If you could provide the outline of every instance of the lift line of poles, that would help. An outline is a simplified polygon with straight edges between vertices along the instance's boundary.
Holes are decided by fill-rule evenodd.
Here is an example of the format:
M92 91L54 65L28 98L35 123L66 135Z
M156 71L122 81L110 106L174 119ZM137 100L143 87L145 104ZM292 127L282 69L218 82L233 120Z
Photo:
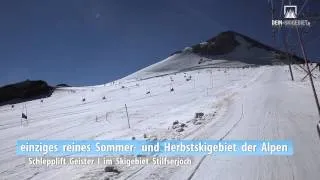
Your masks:
M298 36L298 43L300 46L307 70L303 69L307 72L307 75L305 76L309 76L309 78L312 90L317 108L319 119L318 123L317 124L317 130L320 138L320 106L318 96L314 85L313 76L309 66L309 61L307 60L307 56L304 43L303 42L301 35L301 32L300 32L298 27L296 27L296 31ZM286 31L284 31L283 38L283 42L285 49L287 58L289 59L289 68L292 81L294 80L294 79L291 66L292 60L291 61L291 56L288 51L288 47L287 43L288 39ZM272 20L274 18L274 14L275 12L273 0L269 0L268 2L270 3L271 7ZM303 5L301 9L300 8L299 15L308 2L307 0L303 3ZM281 7L280 15L281 17L282 9L284 4L284 0L282 0ZM275 37L275 31L273 31L273 37ZM289 4L291 4L290 1Z

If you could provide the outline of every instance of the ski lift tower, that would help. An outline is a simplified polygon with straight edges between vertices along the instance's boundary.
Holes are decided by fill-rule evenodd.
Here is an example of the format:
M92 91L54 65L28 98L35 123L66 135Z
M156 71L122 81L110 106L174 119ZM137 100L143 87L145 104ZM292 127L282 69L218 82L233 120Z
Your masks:
M307 70L303 68L303 70L308 74L305 76L309 76L309 78L314 97L316 103L318 114L320 120L320 107L318 97L315 88L313 80L312 73L310 70L309 63L309 59L308 61L305 46L303 41L301 32L302 32L298 26L296 26L292 29L296 29L297 34L298 38L298 45L300 46L301 50ZM291 5L291 0L288 0L290 1L286 3L289 5L285 5L285 0L281 0L280 14L279 17L282 18L282 12L286 19L294 19L298 17L308 3L308 0L305 0L302 4L299 11L297 11L297 6L293 5ZM289 59L288 54L288 47L287 43L288 39L287 32L281 27L283 31L283 41L286 51L287 56ZM274 1L272 0L268 0L271 6L271 9L272 17L274 17L275 10L274 7ZM317 130L320 137L320 121L319 119L317 126ZM293 79L290 62L289 63L289 67L292 79L293 81Z

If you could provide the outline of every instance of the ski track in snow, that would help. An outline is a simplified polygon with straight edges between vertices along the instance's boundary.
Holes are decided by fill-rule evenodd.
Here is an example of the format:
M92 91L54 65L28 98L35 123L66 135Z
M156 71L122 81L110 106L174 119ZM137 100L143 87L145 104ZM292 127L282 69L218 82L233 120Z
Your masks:
M145 166L118 167L122 172L117 176L109 177L113 179L280 179L320 179L320 143L316 128L318 117L308 79L302 82L300 80L305 74L299 67L293 66L296 81L291 83L287 66L263 66L255 68L229 68L224 73L225 68L212 68L212 78L209 69L202 69L185 73L193 78L187 82L184 73L178 73L135 81L122 80L104 85L80 88L65 88L54 93L52 97L44 99L43 104L38 100L25 103L28 111L29 125L20 126L20 118L24 103L16 104L14 108L7 106L0 107L0 137L1 141L0 174L0 179L103 179L108 176L103 171L103 166L79 166L31 167L26 165L24 157L15 156L15 142L19 139L130 139L134 136L138 139L143 139L143 134L160 139L241 139L260 139L264 140L291 139L294 145L294 155L286 157L269 156L261 157L233 157L209 155L201 157L192 157L193 165L186 167ZM169 128L175 120L185 123L193 118L195 112L203 112L207 115L202 125L195 125L189 124L185 131L178 133ZM124 104L127 104L132 128L128 130ZM320 88L319 73L315 73L316 89ZM172 86L175 92L169 91ZM82 98L86 98L86 102L82 102ZM150 94L145 93L150 90ZM106 100L101 99L105 96Z

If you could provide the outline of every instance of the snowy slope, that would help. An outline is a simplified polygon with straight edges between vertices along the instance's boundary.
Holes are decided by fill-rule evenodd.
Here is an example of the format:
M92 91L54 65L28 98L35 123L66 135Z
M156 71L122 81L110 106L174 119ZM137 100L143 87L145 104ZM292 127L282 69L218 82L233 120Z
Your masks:
M283 139L292 139L294 144L294 155L289 157L285 156L281 157L245 157L211 156L195 157L193 166L180 168L164 167L145 167L133 175L130 179L231 179L312 179L317 179L320 175L320 140L316 128L316 124L319 118L316 110L312 92L307 81L299 82L304 75L301 69L294 65L294 74L297 82L291 82L289 76L288 71L286 66L279 66L270 68L259 68L262 73L254 77L250 83L245 86L232 89L229 95L224 98L225 110L220 117L214 120L201 130L186 138L191 139L224 139L228 140L237 139L243 139L247 140L258 139L268 140ZM318 80L316 82L317 89L320 89L320 84ZM319 71L315 76L319 78Z
M23 104L17 104L13 110L10 106L0 106L0 118L1 122L0 131L1 144L0 171L1 179L103 179L109 175L103 172L103 166L88 166L30 167L25 164L25 159L15 155L15 142L19 139L130 139L134 136L139 139L143 139L143 134L160 139L184 138L189 139L219 139L225 135L225 139L292 139L294 143L295 155L291 157L193 157L194 165L184 168L155 167L151 166L139 167L117 167L123 172L112 178L121 179L256 179L301 179L317 179L320 175L320 143L315 126L318 118L308 83L299 81L303 76L302 71L295 66L294 73L297 77L297 82L291 82L286 66L263 66L255 68L233 68L228 70L216 68L212 69L204 69L173 75L154 78L128 83L119 81L115 84L108 84L94 87L68 88L55 92L52 97L45 99L42 104L39 100L26 103L28 110L29 124L20 125L20 118ZM204 123L199 125L189 124L185 131L179 133L170 128L173 121L178 120L185 123L193 118L195 112L203 112L207 115ZM128 105L132 128L128 129L125 113L124 104ZM244 118L239 121L242 109L242 105L244 110ZM191 81L185 81L189 75L193 76ZM169 91L172 86L175 92ZM82 102L82 98L86 98L86 102ZM148 90L152 94L145 94ZM320 84L316 81L318 89ZM105 96L106 100L101 99Z
M179 72L184 72L192 70L217 67L225 68L234 67L240 67L247 66L247 64L237 61L230 61L221 59L217 60L212 60L208 58L205 58L193 53L187 52L183 52L185 53L181 53L173 55L160 62L147 67L128 76L124 79L144 79L154 77L167 75L172 74ZM201 58L205 62L199 65L199 62Z
M15 104L14 109L10 106L0 106L0 152L0 179L126 179L267 179L320 179L320 140L317 134L316 125L318 119L312 94L308 81L300 81L305 72L296 65L292 65L296 81L292 82L289 76L288 67L284 65L274 65L284 63L274 56L278 51L260 44L241 35L233 33L224 36L208 40L208 50L198 46L194 46L191 52L189 47L182 52L176 53L164 60L141 70L127 77L105 84L87 87L66 87L57 89L51 97L19 104ZM20 139L94 139L98 140L107 139L130 139L134 137L143 140L145 135L149 139L255 139L266 139L270 140L289 139L293 141L295 155L288 157L224 157L216 156L192 157L193 165L186 167L143 166L124 167L120 166L116 167L122 172L118 175L105 173L103 166L73 166L31 167L26 164L24 157L16 156L15 151L16 141ZM188 124L182 133L172 129L172 122L177 121ZM193 119L196 112L203 112L205 117L201 124L188 123ZM125 105L127 105L130 118L131 128L128 128ZM21 113L28 113L28 124L24 120L21 126ZM315 81L317 89L320 89L319 72L317 72Z
M15 141L19 139L108 139L119 138L129 139L133 136L138 138L142 138L145 132L148 136L154 136L177 137L181 135L173 131L167 132L168 128L174 120L186 121L192 118L195 112L201 111L210 114L215 108L215 99L220 97L216 97L212 94L219 94L223 95L227 89L244 84L253 76L258 73L258 69L253 70L247 69L245 70L235 69L233 73L229 72L217 71L211 73L204 70L191 72L187 73L193 77L193 81L187 81L183 73L171 76L174 81L171 81L169 76L156 78L142 81L128 83L108 84L105 86L85 88L65 88L54 93L52 97L45 99L42 104L39 100L25 103L28 111L29 124L21 126L20 119L24 103L17 104L13 110L10 106L4 106L0 107L0 118L1 122L0 131L0 136L2 144L1 148L0 167L2 176L10 179L15 177L20 178L30 177L35 173L39 172L38 177L49 177L50 174L59 174L60 171L64 177L67 175L62 172L63 167L49 169L45 168L41 169L27 168L24 163L24 158L15 156ZM127 103L131 122L132 129L128 129L124 105ZM173 92L169 91L172 86L176 90ZM227 84L225 80L226 77L230 80ZM82 102L82 98L86 98L86 102ZM152 94L145 94L148 90ZM98 122L95 121L98 115ZM101 99L105 96L106 100ZM108 118L105 117L107 113Z
M193 46L191 47L187 47L182 51L175 53L162 61L156 63L126 77L125 79L143 79L158 76L199 69L208 68L229 68L268 65L276 65L289 63L280 57L285 55L285 53L258 42L248 37L232 31L228 31L222 33L215 37L209 40ZM302 60L294 55L293 60L295 62L301 62Z

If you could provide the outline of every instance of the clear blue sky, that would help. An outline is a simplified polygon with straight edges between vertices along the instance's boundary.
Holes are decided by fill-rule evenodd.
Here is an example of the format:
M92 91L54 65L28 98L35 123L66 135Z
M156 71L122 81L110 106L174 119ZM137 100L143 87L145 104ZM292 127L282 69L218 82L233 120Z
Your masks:
M92 85L105 83L123 77L140 69L163 59L173 52L208 39L223 31L230 30L236 31L279 49L280 43L272 39L271 26L271 16L267 0L201 0L197 1L185 0L103 0L99 1L91 0L1 0L0 5L0 85L21 81L27 79L37 80L42 79L53 85L60 83L65 83L73 85ZM309 56L313 58L320 57L318 49L320 38L315 38L320 32L318 25L312 29L313 32L304 38L309 41L307 47ZM316 6L307 5L306 10L312 8L319 12L320 8L319 3L315 2Z

